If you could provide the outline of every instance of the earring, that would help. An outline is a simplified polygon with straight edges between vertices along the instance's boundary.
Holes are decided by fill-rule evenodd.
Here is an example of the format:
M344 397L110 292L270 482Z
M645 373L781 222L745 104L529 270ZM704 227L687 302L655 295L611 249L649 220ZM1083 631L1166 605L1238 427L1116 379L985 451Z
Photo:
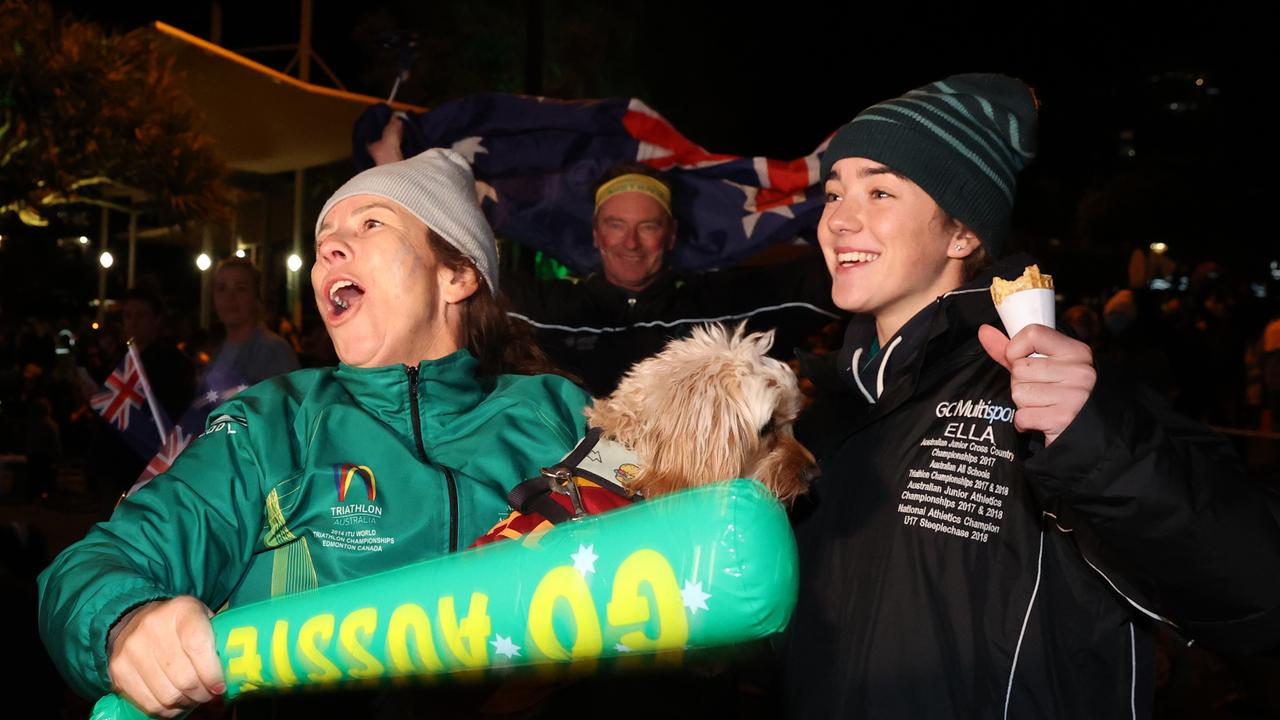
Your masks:
M964 249L964 245L958 243L954 245L954 249L957 251Z

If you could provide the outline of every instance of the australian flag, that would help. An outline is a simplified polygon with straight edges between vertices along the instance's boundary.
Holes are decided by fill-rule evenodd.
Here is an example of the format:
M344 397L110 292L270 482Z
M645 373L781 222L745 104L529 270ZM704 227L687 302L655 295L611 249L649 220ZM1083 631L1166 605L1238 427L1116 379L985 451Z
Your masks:
M218 365L213 365L201 383L191 404L178 423L169 429L151 460L128 493L130 495L157 475L166 472L184 449L203 432L207 417L211 410L223 402L230 399L248 386L232 369Z
M605 170L621 161L641 162L668 173L679 237L667 261L679 270L698 271L731 266L770 245L799 237L812 238L822 209L822 188L818 172L826 142L808 156L788 161L711 153L687 139L659 114L637 99L574 101L484 93L448 102L424 113L408 115L400 148L406 158L433 147L452 148L472 163L486 215L498 235L546 252L578 272L590 271L599 261L591 239L592 187ZM366 145L379 139L392 115L391 107L380 105L369 108L356 123L353 139L355 162L359 170L374 165Z
M107 423L115 427L130 446L142 457L147 457L154 453L168 428L169 422L162 407L152 400L144 369L135 347L130 343L123 360L106 380L100 391L89 398L91 407L101 415Z

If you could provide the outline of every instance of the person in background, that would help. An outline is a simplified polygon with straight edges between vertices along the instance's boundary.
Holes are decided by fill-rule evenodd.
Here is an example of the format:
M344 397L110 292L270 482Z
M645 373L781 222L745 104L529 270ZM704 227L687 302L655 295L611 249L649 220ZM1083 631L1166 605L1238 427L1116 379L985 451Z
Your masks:
M62 446L59 426L52 417L52 407L47 397L39 396L28 399L28 424L26 436L27 477L32 498L41 501L47 501L56 489L57 464L62 456Z
M697 274L680 273L668 266L667 257L677 241L677 222L672 213L672 191L665 175L645 165L633 162L617 164L602 175L594 190L595 211L591 220L594 245L600 256L600 270L584 278L542 281L519 277L509 284L515 316L534 328L539 343L557 363L580 378L596 397L609 394L631 365L660 351L670 339L684 337L697 324L717 320L747 321L749 330L775 330L776 338L771 355L789 362L795 348L834 319L844 319L830 302L829 281L819 252L813 251L779 265L743 267Z
M127 350L126 342L133 341L153 394L171 424L177 422L193 400L195 388L195 372L192 363L163 333L164 313L159 294L143 285L126 290L120 301L120 342L116 337L113 323L108 322L86 345L100 344L98 363L109 372L119 366ZM89 410L85 471L86 481L104 516L109 515L122 493L135 483L151 458L142 456L121 437L120 430ZM91 383L86 388L86 398L99 390Z
M171 421L176 421L190 404L195 388L195 371L190 361L163 332L164 311L158 294L137 286L124 293L121 304L121 318L124 337L135 344L153 393Z
M1067 309L1063 317L1078 339L1093 347L1101 335L1101 322L1097 313L1089 306L1082 304L1077 304Z
M249 260L242 258L228 258L220 263L214 275L213 296L215 312L225 329L225 339L212 359L210 364L227 368L249 385L298 369L300 364L293 348L289 343L264 325L260 273Z
M1272 432L1280 431L1280 315L1271 319L1264 329L1261 341L1262 384L1264 389L1264 412L1262 420L1262 430Z

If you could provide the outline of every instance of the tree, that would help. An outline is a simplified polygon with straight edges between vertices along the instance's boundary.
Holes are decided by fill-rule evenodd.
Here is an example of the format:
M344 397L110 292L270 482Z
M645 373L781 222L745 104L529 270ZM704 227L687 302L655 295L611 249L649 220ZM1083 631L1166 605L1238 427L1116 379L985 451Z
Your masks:
M204 219L222 215L230 205L225 166L214 152L212 138L199 132L201 117L181 89L173 58L162 53L152 32L147 27L122 35L108 33L91 23L58 17L48 3L25 0L0 0L0 161L0 215L13 211L28 225L47 225L49 212L61 204L84 203L114 207L109 196L124 187L141 191L155 202L150 209L188 219Z

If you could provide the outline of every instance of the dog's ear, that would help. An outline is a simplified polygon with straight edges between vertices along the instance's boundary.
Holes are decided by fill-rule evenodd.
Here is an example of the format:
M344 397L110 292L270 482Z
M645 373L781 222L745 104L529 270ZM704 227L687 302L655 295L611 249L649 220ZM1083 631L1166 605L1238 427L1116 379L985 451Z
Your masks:
M733 327L731 333L724 325L707 326L719 328L722 334L723 342L731 350L736 350L743 347L760 356L766 355L773 345L775 336L775 328L747 334L747 321L743 320Z
M747 341L753 344L759 355L766 355L773 345L775 337L775 329L770 329L765 331L754 333L747 337Z
M644 406L637 400L636 392L628 392L628 388L620 385L609 397L595 399L583 412L590 426L602 428L607 436L625 443L631 443L643 430L643 423L637 411Z
M607 437L632 446L645 436L651 433L650 423L662 422L661 418L650 418L646 408L656 388L661 388L663 371L661 356L654 356L634 365L622 378L610 396L594 400L592 405L583 411L590 425L601 428Z

